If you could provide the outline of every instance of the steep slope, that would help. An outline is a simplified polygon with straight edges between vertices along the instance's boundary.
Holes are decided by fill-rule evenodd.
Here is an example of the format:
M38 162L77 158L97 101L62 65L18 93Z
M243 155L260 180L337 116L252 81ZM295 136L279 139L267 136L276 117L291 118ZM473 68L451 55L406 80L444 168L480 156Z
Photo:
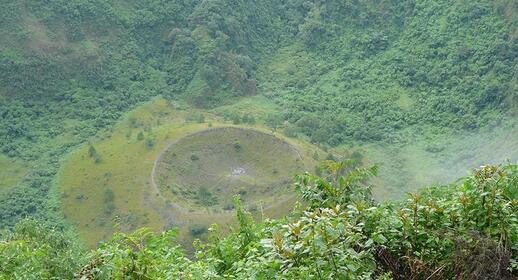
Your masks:
M177 103L207 108L231 104L245 95L262 95L282 108L272 116L260 116L261 120L282 128L287 135L307 137L322 146L355 145L368 143L397 144L410 142L417 136L424 138L466 132L475 133L481 127L516 121L507 116L516 110L518 40L516 36L516 2L510 0L440 1L390 0L304 1L300 0L259 2L248 0L231 1L219 0L189 1L141 0L124 1L108 0L28 0L5 2L0 14L0 151L20 161L29 171L7 192L0 195L0 225L13 225L20 217L32 215L60 223L62 216L53 200L57 194L51 194L56 172L64 155L103 129L108 129L124 112L159 94Z
M471 130L490 124L498 125L504 113L517 104L508 98L515 95L517 73L518 41L510 23L500 16L501 12L492 1L457 1L452 5L451 1L402 1L328 1L313 6L299 32L300 43L283 49L263 66L260 81L264 93L269 95L285 108L284 116L291 124L290 130L295 130L307 135L316 141L335 145L352 141L371 141L404 142L409 139L408 134L442 134L454 131Z

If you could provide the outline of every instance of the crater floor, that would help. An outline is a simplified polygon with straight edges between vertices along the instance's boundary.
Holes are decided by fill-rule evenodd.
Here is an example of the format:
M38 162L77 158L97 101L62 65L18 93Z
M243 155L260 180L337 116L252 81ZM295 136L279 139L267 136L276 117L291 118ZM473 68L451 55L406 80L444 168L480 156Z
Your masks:
M302 160L298 151L288 143L270 134L251 129L231 127L223 127L203 130L186 136L169 145L159 156L155 170L154 179L159 190L165 199L186 208L197 208L227 211L233 208L232 196L239 194L245 204L252 205L259 202L274 202L280 193L285 192L292 182L292 176L303 169Z

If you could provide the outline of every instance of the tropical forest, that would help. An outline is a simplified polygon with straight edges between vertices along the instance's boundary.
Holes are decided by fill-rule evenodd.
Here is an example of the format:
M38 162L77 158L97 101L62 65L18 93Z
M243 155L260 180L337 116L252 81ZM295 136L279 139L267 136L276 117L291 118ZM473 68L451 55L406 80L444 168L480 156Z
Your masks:
M142 279L256 279L423 280L518 279L518 0L0 0L0 280L79 279Z

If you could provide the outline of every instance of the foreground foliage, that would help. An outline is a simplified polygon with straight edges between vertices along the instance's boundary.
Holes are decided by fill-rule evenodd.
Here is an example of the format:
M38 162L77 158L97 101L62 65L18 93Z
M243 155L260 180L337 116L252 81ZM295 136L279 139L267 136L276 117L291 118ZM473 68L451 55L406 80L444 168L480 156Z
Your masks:
M307 207L298 206L287 218L255 223L250 214L243 209L237 197L236 202L239 227L225 238L219 238L217 226L211 227L211 234L207 242L197 242L195 257L187 258L181 247L174 242L175 230L157 234L148 229L141 229L131 233L119 233L96 250L89 252L79 250L59 232L30 221L21 222L14 231L4 233L0 242L0 279L25 279L70 278L72 274L81 279L394 279L513 279L518 276L518 165L488 165L474 171L472 175L448 186L430 188L423 192L409 195L409 199L403 202L379 204L370 198L370 188L364 181L376 173L376 169L356 167L349 162L339 163L328 161L322 178L305 173L298 178L297 188L307 202Z
M23 220L17 224L13 231L5 231L0 233L0 279L41 279L64 278L72 278L77 267L85 261L84 256L80 254L82 248L78 246L73 237L60 231L50 228L31 220Z

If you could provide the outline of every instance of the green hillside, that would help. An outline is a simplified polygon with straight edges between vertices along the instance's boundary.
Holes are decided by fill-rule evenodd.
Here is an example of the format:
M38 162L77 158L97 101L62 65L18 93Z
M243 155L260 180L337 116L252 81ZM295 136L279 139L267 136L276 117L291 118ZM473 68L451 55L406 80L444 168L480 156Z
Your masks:
M144 262L131 278L142 279L198 278L263 279L371 279L418 279L475 278L474 263L492 259L478 250L494 252L509 269L497 273L501 280L516 274L516 238L510 232L516 224L512 215L502 214L514 209L516 180L514 163L518 161L518 6L517 0L273 0L269 1L229 0L5 0L0 11L0 229L9 230L0 235L0 279L70 278L83 267L86 279L123 278L127 257ZM366 230L353 228L334 229L331 235L351 234L359 240L315 238L301 246L288 232L307 212L318 211L314 204L326 195L293 192L293 177L308 172L326 178L326 160L349 163L355 162L336 176L369 166L377 166L376 176L360 176L355 183L372 186L372 193L360 195L369 214L353 214L356 198L321 206L327 210L342 206L328 223L364 224L386 214L380 226ZM459 232L464 240L453 240L441 235L428 219L422 228L405 227L406 193L419 193L440 206L425 205L434 215L451 206L451 217L437 217L451 236ZM498 212L484 201L466 210L454 202L486 183L469 177L472 182L431 191L424 187L446 185L487 163L498 168L496 185L476 194L501 202ZM14 256L22 257L35 247L41 254L23 267ZM185 270L169 266L168 261L186 255ZM57 268L56 256L71 256L68 267ZM323 249L349 251L321 260ZM129 256L118 255L125 245L137 251ZM89 253L78 246L96 247L102 241L109 242ZM402 227L398 234L387 231L392 222ZM235 206L233 196L240 195L243 207ZM56 263L40 262L49 253ZM166 242L173 234L180 247ZM39 231L56 230L45 239ZM162 259L155 256L170 250L171 255ZM52 242L61 242L62 248L49 248ZM136 231L146 226L156 233ZM483 259L467 258L468 251ZM489 219L480 223L482 210ZM213 222L222 229L209 231ZM411 244L396 243L411 237ZM279 250L286 243L297 247ZM267 245L265 239L283 243ZM436 239L453 242L440 245ZM254 222L248 219L245 210L250 212ZM339 181L329 183L344 188ZM216 130L214 134L196 134ZM16 250L13 244L25 244Z
M176 230L168 230L158 234L146 227L131 233L118 233L94 251L83 250L71 235L29 220L23 220L12 230L0 234L0 278L5 279L253 279L517 279L518 227L518 165L499 166L487 165L457 183L428 189L424 192L411 194L405 202L379 204L373 201L370 195L370 186L361 183L376 172L376 168L355 168L344 162L339 163L328 161L322 178L307 173L298 177L296 186L307 206L297 207L286 217L276 220L265 219L257 224L236 198L238 226L224 239L219 236L219 226L211 227L208 242L195 242L196 254L189 259L176 241Z

